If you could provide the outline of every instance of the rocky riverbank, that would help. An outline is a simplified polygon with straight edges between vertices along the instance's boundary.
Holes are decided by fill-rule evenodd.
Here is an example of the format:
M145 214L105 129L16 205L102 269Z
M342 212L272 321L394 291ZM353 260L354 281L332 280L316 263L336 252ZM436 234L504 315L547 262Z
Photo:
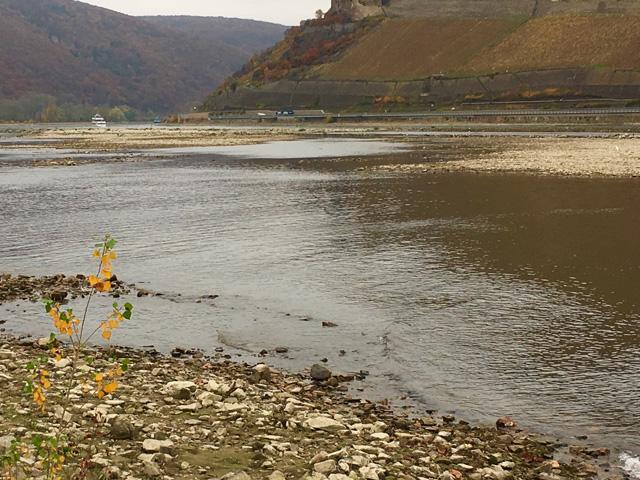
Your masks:
M491 138L491 152L480 152L440 162L432 162L427 155L425 161L416 163L399 163L377 166L375 168L383 171L432 173L457 171L487 173L522 173L544 175L605 177L640 177L640 139L624 136L617 138L526 138ZM475 143L476 139L460 140L464 144ZM479 143L486 143L486 139L482 139Z
M44 298L48 298L57 302L64 302L69 299L75 299L89 294L91 290L86 276L81 274L73 276L67 276L63 274L42 277L22 275L14 275L7 273L0 273L0 303L21 300L36 302ZM110 295L115 298L131 293L135 286L129 285L119 280L114 276L111 280L112 289Z
M606 465L607 451L573 446L568 457L560 444L520 430L510 418L499 419L495 427L473 426L452 416L429 414L411 417L394 411L387 402L375 403L349 395L343 382L351 378L337 377L317 365L311 371L292 376L265 366L231 363L222 356L181 359L160 356L156 353L117 348L109 352L99 349L91 352L92 362L82 364L77 375L90 375L109 366L111 356L130 358L130 369L120 380L120 389L101 400L79 388L71 393L72 406L65 416L69 422L68 434L74 453L66 463L71 466L81 461L95 478L128 479L156 478L173 479L313 479L318 480L377 479L502 480L515 479L564 480L593 477L622 478L620 473ZM14 439L27 440L37 434L54 431L61 412L53 407L71 366L65 361L50 364L51 389L48 409L42 412L21 392L27 374L24 365L43 352L35 341L4 336L0 338L0 378L4 387L0 399L0 457ZM40 473L36 464L28 466L34 478Z

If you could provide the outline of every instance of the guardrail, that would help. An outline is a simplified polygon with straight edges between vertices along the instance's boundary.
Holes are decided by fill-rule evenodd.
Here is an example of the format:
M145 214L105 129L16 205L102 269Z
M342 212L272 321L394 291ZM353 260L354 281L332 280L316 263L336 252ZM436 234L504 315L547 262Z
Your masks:
M258 119L267 120L282 119L321 120L330 117L338 120L408 119L448 117L473 117L522 116L587 116L640 114L640 108L587 108L581 109L542 110L534 109L510 110L459 110L419 112L340 114L310 115L295 115L281 116L271 115L267 116L245 115L210 115L208 119L212 121L219 120L254 120Z

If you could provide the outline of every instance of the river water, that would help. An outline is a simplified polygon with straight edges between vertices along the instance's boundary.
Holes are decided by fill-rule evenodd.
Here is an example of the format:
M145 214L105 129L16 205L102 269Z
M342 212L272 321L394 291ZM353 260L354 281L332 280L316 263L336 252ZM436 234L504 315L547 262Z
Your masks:
M596 444L615 447L636 457L640 452L640 295L640 180L598 179L462 174L393 174L362 171L319 160L301 166L295 161L240 160L227 151L165 160L59 168L7 167L0 169L0 271L38 275L62 272L70 274L90 271L89 246L106 231L120 240L118 277L168 294L164 297L135 299L136 315L118 334L117 342L166 350L178 345L200 347L208 351L220 345L250 354L284 345L289 348L288 358L272 357L269 362L299 370L327 357L330 368L346 371L370 370L370 381L390 394L405 394L423 407L455 412L468 419L486 421L509 413L527 427L563 436L586 435ZM9 332L45 334L49 327L37 304L0 305ZM211 293L221 295L216 301L198 299ZM299 144L299 148L317 151L319 145ZM335 322L336 328L322 328L321 321Z

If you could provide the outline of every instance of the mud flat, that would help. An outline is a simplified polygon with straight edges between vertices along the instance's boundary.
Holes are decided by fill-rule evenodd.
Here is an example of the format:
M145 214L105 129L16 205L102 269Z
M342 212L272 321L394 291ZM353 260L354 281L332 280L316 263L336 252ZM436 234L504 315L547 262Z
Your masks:
M468 155L458 159L449 159L437 162L423 162L376 166L377 169L388 171L413 172L464 171L477 172L500 172L529 173L547 175L596 176L615 177L640 177L640 138L547 138L515 139L493 138L488 141L482 138L482 143L491 147L491 151Z
M233 363L219 357L196 356L185 360L160 356L156 353L116 348L108 352L100 349L90 352L96 361L82 365L77 374L91 377L108 366L110 356L130 358L131 369L121 379L118 391L99 400L92 393L73 390L71 406L67 411L68 435L76 452L67 465L84 462L94 475L106 475L99 478L156 478L305 479L330 480L399 478L406 479L475 480L520 478L550 480L585 478L599 475L605 478L622 478L622 474L606 463L607 450L573 446L564 454L559 443L520 430L507 418L499 420L495 426L472 426L451 416L426 415L411 417L394 411L387 402L374 403L345 393L344 377L333 377L317 365L313 372L291 375L276 371L263 364L253 365ZM61 385L72 367L64 361L50 364L52 387L49 391L49 408L42 413L21 391L27 375L23 365L43 352L41 346L31 340L0 336L0 376L4 385L0 401L0 455L16 438L26 441L38 433L51 432L57 423L55 404L60 401ZM27 467L34 479L40 472L37 463Z

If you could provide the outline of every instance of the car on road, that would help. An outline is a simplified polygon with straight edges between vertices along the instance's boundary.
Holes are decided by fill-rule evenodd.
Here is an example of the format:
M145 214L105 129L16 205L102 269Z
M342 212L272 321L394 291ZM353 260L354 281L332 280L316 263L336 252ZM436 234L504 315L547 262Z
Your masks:
M295 115L295 113L293 109L289 108L283 108L279 110L276 113L277 116L291 116Z

